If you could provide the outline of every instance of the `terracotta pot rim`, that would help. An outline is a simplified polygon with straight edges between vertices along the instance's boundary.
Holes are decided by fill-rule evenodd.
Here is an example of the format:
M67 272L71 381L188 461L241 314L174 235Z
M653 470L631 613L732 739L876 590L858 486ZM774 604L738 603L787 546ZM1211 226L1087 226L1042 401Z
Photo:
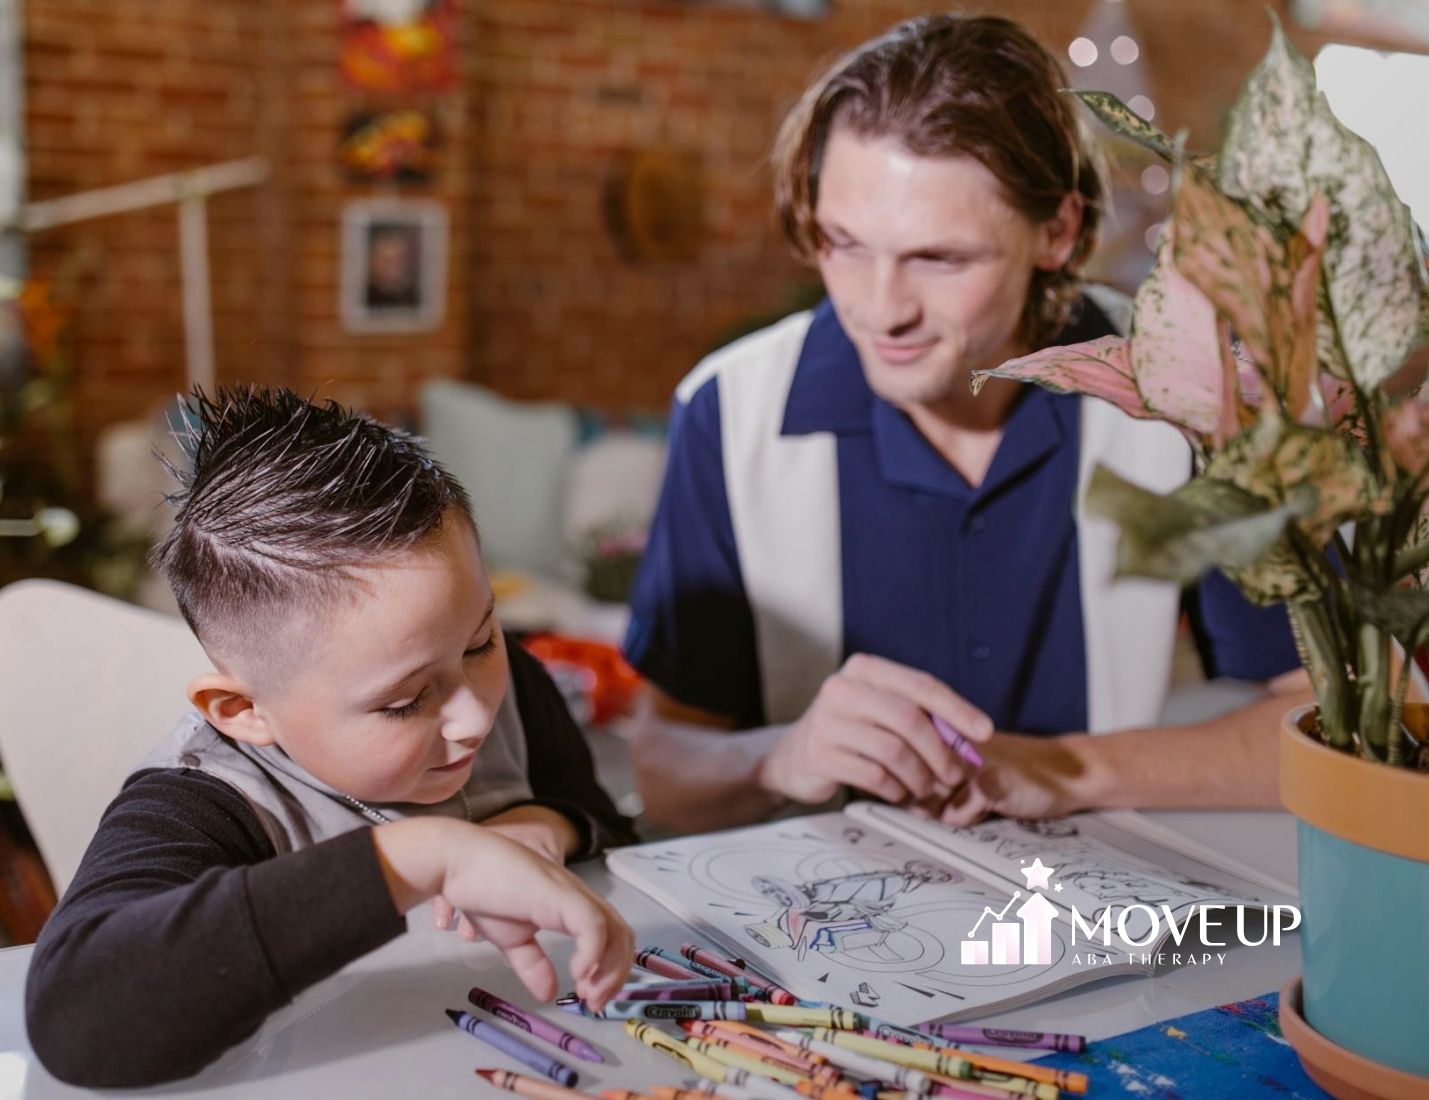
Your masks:
M1312 704L1290 710L1282 720L1280 738L1280 796L1286 808L1302 821L1344 840L1418 862L1429 862L1429 774L1367 761L1330 748L1311 738L1302 729L1303 720L1315 709Z
M1381 1064L1341 1047L1314 1029L1303 1015L1301 977L1295 977L1280 991L1279 1020L1283 1036L1297 1054L1306 1072L1320 1087L1343 1100L1412 1100L1424 1096L1429 1079Z

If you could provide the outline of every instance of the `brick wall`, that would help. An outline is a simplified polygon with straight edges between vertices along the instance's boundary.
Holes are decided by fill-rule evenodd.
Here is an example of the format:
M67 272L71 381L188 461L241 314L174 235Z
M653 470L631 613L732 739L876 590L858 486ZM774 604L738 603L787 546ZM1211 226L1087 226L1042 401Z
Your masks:
M614 409L664 409L674 382L730 326L782 307L808 275L790 260L772 228L765 157L778 119L820 61L928 5L900 0L837 0L830 18L806 23L745 10L683 9L671 0L460 0L462 77L458 90L433 101L448 140L440 172L430 185L377 189L346 183L334 160L338 129L347 112L370 102L345 86L338 72L338 0L29 0L24 27L29 196L34 200L260 152L275 165L268 186L214 199L210 229L218 377L271 380L365 404L388 416L409 413L422 378L466 376L520 398L560 397ZM167 209L45 232L32 240L34 267L75 264L83 280L76 359L85 429L137 414L182 386L183 373L175 213ZM337 304L339 224L346 201L381 193L435 197L452 217L446 320L436 332L401 336L355 335L342 330ZM1126 0L1140 35L1161 126L1191 129L1193 144L1211 145L1234 90L1264 48L1269 29L1260 9L1235 0ZM605 178L617 153L650 144L683 148L699 156L705 187L705 239L697 260L632 263L622 258L602 223ZM1018 17L1059 50L1081 26L1091 0L1007 0L963 6Z

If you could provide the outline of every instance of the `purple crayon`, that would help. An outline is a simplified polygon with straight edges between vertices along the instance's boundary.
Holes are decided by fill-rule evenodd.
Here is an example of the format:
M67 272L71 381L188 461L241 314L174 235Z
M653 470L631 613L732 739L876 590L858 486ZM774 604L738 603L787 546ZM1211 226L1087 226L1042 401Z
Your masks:
M576 1071L528 1044L519 1038L504 1031L494 1025L481 1020L469 1013L448 1009L446 1013L456 1027L567 1088L573 1087L579 1081Z
M585 1061L603 1063L604 1057L585 1040L569 1032L539 1015L525 1010L479 987L472 987L468 993L468 1001L500 1019Z
M981 768L985 762L969 739L936 714L929 712L930 719L941 739L965 761L976 768Z
M1040 1049L1079 1053L1084 1051L1087 1043L1085 1036L1072 1034L1038 1032L948 1024L919 1024L917 1030L925 1034L951 1042L1006 1047L1019 1047L1027 1049Z
M696 1001L702 1000L723 1001L738 1000L738 992L732 980L708 980L628 985L618 991L612 999L621 1000L673 1000Z

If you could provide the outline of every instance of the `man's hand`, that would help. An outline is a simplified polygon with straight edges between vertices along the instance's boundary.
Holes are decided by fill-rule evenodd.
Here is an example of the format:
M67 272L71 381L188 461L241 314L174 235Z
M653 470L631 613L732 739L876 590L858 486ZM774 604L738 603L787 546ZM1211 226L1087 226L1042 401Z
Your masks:
M946 796L934 795L910 807L913 812L959 826L972 824L993 813L1015 818L1032 819L1060 816L1089 808L1086 792L1088 787L1090 735L1080 734L1046 737L999 733L981 749L985 766L969 775L967 781Z
M481 821L481 826L495 831L559 865L576 850L581 838L573 823L558 811L543 806L528 804L511 808ZM434 928L449 931L455 925L459 936L468 941L478 939L478 934L471 922L460 916L452 905L444 897L438 896L432 902Z
M882 658L855 654L825 683L804 715L789 727L759 767L758 779L763 788L798 803L817 804L830 798L847 784L894 804L930 798L946 799L969 775L969 765L941 739L928 716L934 712L974 742L986 742L992 734L991 719L931 675Z
M546 1002L558 991L554 967L535 938L538 930L556 931L570 936L577 942L570 969L578 995L599 1010L625 980L634 956L633 933L617 913L570 872L492 829L444 818L420 817L383 825L373 830L374 845L395 905L400 912L440 895L469 923L476 935L496 945L531 994Z

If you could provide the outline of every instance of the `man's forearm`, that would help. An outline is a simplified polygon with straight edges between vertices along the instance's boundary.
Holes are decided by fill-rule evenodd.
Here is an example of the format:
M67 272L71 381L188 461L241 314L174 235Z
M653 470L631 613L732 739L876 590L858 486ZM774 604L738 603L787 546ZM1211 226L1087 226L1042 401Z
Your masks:
M1123 731L1081 739L1079 749L1085 756L1084 787L1076 800L1086 808L1127 809L1190 809L1278 808L1278 728L1286 711L1313 700L1308 690L1272 694L1215 719L1195 725Z
M658 826L686 831L699 831L736 826L762 820L783 807L785 800L766 789L760 780L763 762L786 728L768 727L739 733L671 722L649 713L643 721L635 744L636 776L647 819Z

